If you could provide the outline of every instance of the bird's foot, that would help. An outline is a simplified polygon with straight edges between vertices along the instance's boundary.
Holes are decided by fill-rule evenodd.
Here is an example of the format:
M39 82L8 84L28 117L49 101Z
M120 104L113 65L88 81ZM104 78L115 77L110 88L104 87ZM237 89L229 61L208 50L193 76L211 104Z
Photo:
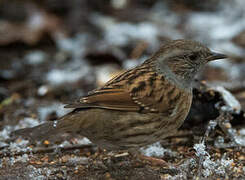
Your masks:
M159 158L151 157L143 155L138 155L137 158L142 161L145 162L147 162L154 166L161 166L170 167L171 165L167 162L164 160Z

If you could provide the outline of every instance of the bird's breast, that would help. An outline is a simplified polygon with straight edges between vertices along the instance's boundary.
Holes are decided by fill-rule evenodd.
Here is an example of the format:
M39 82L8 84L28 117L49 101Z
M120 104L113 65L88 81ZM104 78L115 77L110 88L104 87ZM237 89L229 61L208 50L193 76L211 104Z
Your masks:
M192 92L185 91L181 91L178 93L172 93L169 101L169 106L167 122L164 122L165 126L166 126L170 129L176 129L180 127L182 125L188 114L191 106L192 100ZM166 121L166 116L165 118L164 116L162 121ZM167 115L162 115L165 116Z

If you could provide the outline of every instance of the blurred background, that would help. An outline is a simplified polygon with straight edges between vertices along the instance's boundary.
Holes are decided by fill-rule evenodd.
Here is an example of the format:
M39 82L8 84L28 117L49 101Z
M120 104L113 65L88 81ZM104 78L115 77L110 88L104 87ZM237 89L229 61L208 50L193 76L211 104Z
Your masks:
M235 95L244 107L245 99L245 2L241 0L224 1L220 0L209 0L205 1L193 0L110 0L105 1L99 0L45 0L41 1L23 0L0 0L0 130L9 125L16 125L19 120L23 121L19 126L24 127L37 124L41 121L57 119L68 111L62 108L65 103L73 100L85 94L90 90L105 83L111 77L124 69L132 68L147 58L168 40L181 38L197 40L202 42L215 51L229 55L229 59L214 62L209 64L197 79L224 86Z
M0 0L0 176L10 179L20 178L25 179L36 177L43 179L52 175L53 179L67 179L67 173L74 177L77 172L77 179L86 178L91 179L101 177L110 177L109 171L115 177L137 179L159 179L160 174L176 174L176 168L171 171L136 165L118 156L122 161L115 160L110 161L92 150L81 147L71 149L70 157L68 147L63 155L58 149L70 146L87 144L89 140L73 137L60 143L52 149L52 142L46 141L39 145L46 148L29 155L24 152L29 152L34 146L27 141L19 138L13 142L8 141L10 132L22 128L34 126L46 121L55 120L71 110L63 108L64 104L77 99L98 86L102 85L112 77L123 70L135 67L153 54L163 44L169 40L182 38L196 40L202 42L214 51L230 55L227 59L210 63L206 67L196 78L200 81L214 85L219 85L224 87L238 99L243 109L245 108L245 0L207 0L203 1L197 0L46 0L39 1L29 0ZM180 129L181 136L167 140L163 143L165 151L159 143L154 151L161 149L165 160L179 164L182 169L178 179L190 179L198 174L196 169L200 172L197 150L193 152L193 144L197 143L203 136L208 121L217 117L218 113L213 103L219 102L217 93L199 93L194 91L194 107L196 103L198 111L192 116L192 120L187 119L187 130ZM208 177L232 179L240 174L244 180L244 148L225 149L219 148L214 148L215 143L223 144L228 138L216 127L215 142L209 139L208 150L212 156L212 160L208 152L203 153L207 156L203 165L203 176ZM236 126L242 127L243 115L242 113L233 120L239 121ZM245 135L244 128L238 132ZM233 167L234 172L225 171ZM229 100L234 100L227 92ZM210 113L216 115L210 117ZM210 109L216 111L211 113Z

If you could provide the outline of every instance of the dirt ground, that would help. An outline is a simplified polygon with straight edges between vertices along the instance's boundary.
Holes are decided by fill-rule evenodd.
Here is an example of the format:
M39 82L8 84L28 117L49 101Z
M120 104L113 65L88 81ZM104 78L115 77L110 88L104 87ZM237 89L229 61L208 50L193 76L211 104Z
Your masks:
M25 0L21 1L15 0L11 1L3 0L0 3L0 179L130 179L134 180L155 179L245 179L245 118L244 114L245 102L245 20L245 3L240 0L229 1L211 0L203 2L195 0L188 1L180 0L151 1L147 0L139 1L119 0L101 1L93 0L87 1L46 0L39 2ZM10 133L17 129L34 126L46 121L54 121L71 110L63 108L64 104L72 101L101 85L122 70L132 68L146 59L168 40L179 38L191 39L201 41L213 50L229 55L228 59L210 64L197 76L193 91L194 97L191 110L185 122L175 135L140 150L141 154L156 158L163 161L150 162L131 155L127 151L119 152L109 152L98 148L87 139L78 135L64 134L55 138L39 142L31 142L21 138L11 139Z

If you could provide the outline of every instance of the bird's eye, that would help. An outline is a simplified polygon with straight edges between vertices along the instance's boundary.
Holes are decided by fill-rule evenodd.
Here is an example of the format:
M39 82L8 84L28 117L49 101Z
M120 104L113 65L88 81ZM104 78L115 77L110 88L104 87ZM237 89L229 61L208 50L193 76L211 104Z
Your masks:
M195 54L191 54L190 56L189 54L189 59L193 61L195 61L197 59L197 55Z

